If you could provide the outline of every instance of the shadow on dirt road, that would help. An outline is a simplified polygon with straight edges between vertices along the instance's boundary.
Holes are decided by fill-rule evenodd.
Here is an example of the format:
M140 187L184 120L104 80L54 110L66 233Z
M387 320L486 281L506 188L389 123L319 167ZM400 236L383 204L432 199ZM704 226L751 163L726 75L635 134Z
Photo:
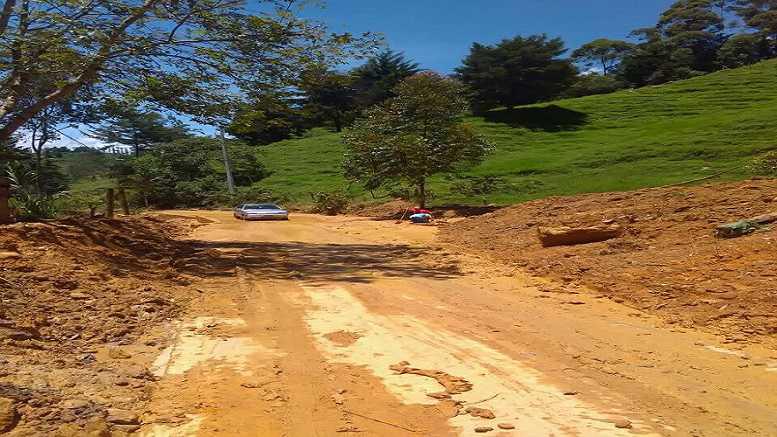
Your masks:
M453 278L462 275L457 261L448 255L428 249L405 245L383 244L378 245L362 244L319 244L296 242L285 243L225 242L196 241L189 241L191 252L183 256L178 256L173 268L182 273L203 277L224 276L233 276L236 268L248 269L258 277L268 279L305 279L311 281L331 281L361 283L371 282L376 275L387 277L419 277L439 279Z

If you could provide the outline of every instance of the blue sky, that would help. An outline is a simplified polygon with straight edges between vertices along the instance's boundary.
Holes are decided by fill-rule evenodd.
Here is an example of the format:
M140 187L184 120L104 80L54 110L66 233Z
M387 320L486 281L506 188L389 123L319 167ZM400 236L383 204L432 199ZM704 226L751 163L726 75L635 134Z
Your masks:
M571 50L591 40L602 37L625 39L633 29L655 25L659 16L675 0L492 0L486 1L456 0L326 0L323 7L309 5L300 12L302 16L316 19L328 24L332 31L358 33L369 31L382 33L389 47L402 52L425 68L449 74L467 53L472 42L493 43L512 36L545 33L552 37L560 36ZM82 134L76 129L67 129L66 133L89 146L100 146L99 142ZM65 138L58 145L77 147L79 143ZM201 132L210 135L214 134L214 129L200 125Z
M324 8L310 7L303 10L303 15L316 18L329 24L333 30L360 33L366 31L382 32L391 49L405 52L408 57L420 63L422 67L444 73L452 72L466 54L473 42L492 43L513 36L546 33L550 36L559 36L567 42L567 46L572 49L599 37L626 39L629 32L637 28L655 25L659 16L675 0L490 0L486 1L446 0L328 0Z

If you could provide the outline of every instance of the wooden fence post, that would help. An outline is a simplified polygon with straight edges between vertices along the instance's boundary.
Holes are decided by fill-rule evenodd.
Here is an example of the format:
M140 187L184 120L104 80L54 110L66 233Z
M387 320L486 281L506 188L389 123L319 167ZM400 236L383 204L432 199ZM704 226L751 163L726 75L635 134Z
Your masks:
M119 188L118 191L118 199L124 215L126 216L130 215L130 211L128 202L125 190L124 188Z
M112 219L114 216L114 188L108 188L106 194L106 217Z
M9 203L10 195L10 185L8 180L0 176L0 224L4 224L11 223L11 212Z

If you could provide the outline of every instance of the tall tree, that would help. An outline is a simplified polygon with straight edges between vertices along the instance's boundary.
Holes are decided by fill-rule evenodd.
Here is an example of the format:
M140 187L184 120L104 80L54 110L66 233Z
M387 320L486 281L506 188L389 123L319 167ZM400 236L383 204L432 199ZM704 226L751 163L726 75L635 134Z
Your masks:
M108 144L120 144L130 146L136 157L155 143L169 142L189 136L187 128L177 120L165 117L158 112L142 110L131 106L129 107L115 107L109 110L110 118L100 126L93 130L90 135Z
M693 54L691 50L686 48L679 48L670 43L663 37L658 29L652 27L632 31L631 36L641 41L622 61L619 70L619 77L635 86L654 85L687 78L699 73L692 69L693 59Z
M472 44L469 55L463 60L463 65L456 69L458 78L472 90L473 98L473 109L480 111L500 106L510 107L546 100L557 96L574 82L577 71L570 60L559 58L566 52L563 41L559 38L549 38L545 35L534 36L506 39L495 45Z
M307 71L303 75L300 87L303 93L304 112L318 122L331 122L337 132L342 131L343 127L354 119L358 106L358 96L354 75L344 74L319 67Z
M291 138L296 135L301 135L311 126L311 122L301 108L300 98L294 93L278 91L274 92L258 93L253 96L252 102L241 105L227 126L226 131L236 137L253 145L264 145Z
M732 8L737 15L741 17L745 24L749 27L756 30L758 35L762 38L770 50L769 56L777 56L777 0L736 0L736 4Z
M393 96L393 90L401 81L421 71L419 64L405 58L404 54L388 49L371 58L363 65L354 69L352 73L356 79L355 86L358 91L358 103L360 107L365 108L378 104Z
M717 51L725 41L724 31L724 20L716 8L716 0L678 0L669 7L661 16L657 27L673 48L690 50L693 56L692 63L688 67L695 71L710 72L716 70Z
M424 207L427 200L427 181L430 176L440 173L447 173L480 162L491 148L487 141L475 134L471 127L461 122L467 107L463 86L456 81L430 72L425 72L410 77L395 88L396 97L391 98L382 105L371 108L343 136L347 148L344 166L346 177L361 182L369 189L375 189L395 181L404 182L415 188L419 206Z
M718 53L718 59L721 65L728 68L736 68L756 63L771 56L772 52L769 40L758 34L739 34L733 36L726 41L720 49Z
M601 71L602 75L606 76L614 70L625 56L633 50L633 44L625 41L600 38L585 44L573 52L571 58L576 62L580 63L589 68L595 68Z
M61 0L4 0L0 21L0 140L6 140L30 119L51 105L68 99L80 89L91 84L100 95L115 97L127 95L140 99L150 99L167 108L207 119L215 112L225 113L225 106L235 101L240 95L237 91L263 89L270 84L287 83L305 64L331 61L355 50L360 51L374 39L371 34L358 39L348 34L329 34L321 24L297 18L292 12L300 0L256 0L250 4L237 0L99 0L83 1ZM54 82L52 91L43 97L25 100L29 84L46 78L52 71L65 76L65 80Z

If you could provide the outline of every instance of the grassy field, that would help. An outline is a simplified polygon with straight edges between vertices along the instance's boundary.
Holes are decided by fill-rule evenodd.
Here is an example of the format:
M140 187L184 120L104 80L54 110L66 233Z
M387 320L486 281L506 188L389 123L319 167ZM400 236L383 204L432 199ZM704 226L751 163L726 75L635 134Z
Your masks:
M663 185L711 175L724 170L735 169L721 177L725 179L745 178L748 172L741 167L754 155L777 147L777 59L745 68L723 71L690 80L652 87L491 112L487 117L469 119L479 132L494 142L498 149L483 164L461 175L465 177L495 177L498 183L496 191L484 197L468 197L451 191L452 178L438 177L432 181L433 203L485 203L508 204L541 197L589 192L616 191ZM341 175L342 146L337 134L315 131L306 138L284 141L262 148L261 157L274 174L260 184L299 202L306 202L309 192L345 189L348 185ZM350 187L350 193L357 197L364 197L364 193L356 187Z

